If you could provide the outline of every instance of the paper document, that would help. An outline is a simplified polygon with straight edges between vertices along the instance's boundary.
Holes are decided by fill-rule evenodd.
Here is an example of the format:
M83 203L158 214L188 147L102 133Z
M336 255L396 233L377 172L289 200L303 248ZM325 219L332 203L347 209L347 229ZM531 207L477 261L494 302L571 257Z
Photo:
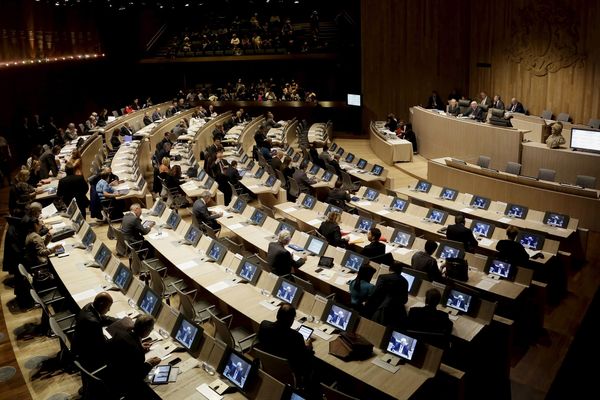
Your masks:
M76 302L80 302L80 301L95 297L98 292L96 289L90 289L83 292L78 293L72 296L73 300Z
M198 265L195 261L191 260L192 261L189 261L176 265L178 269L182 270L186 270L194 267Z
M47 218L57 213L58 211L54 204L52 202L51 204L47 206L42 208L42 215L41 213L42 218Z
M230 287L230 284L226 281L220 281L216 283L206 287L206 289L212 293L216 293Z
M498 283L498 281L496 280L484 278L478 283L475 286L480 289L484 290L488 290Z

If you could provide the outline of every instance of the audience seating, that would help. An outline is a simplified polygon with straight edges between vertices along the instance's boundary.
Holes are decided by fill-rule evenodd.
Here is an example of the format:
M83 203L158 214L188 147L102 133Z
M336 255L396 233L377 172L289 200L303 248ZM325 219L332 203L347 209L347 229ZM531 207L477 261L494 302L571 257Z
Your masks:
M510 173L515 175L519 175L520 174L522 165L520 163L514 162L508 162L506 167L505 172Z
M476 164L482 168L489 168L491 160L491 157L487 156L480 155Z
M555 179L556 171L551 169L540 168L538 172L538 177L536 177L540 180L550 181L554 181Z
M551 120L552 118L552 111L548 110L544 110L541 115L541 118L547 120Z
M564 122L569 122L570 120L570 115L567 113L559 113L557 117L557 121Z
M577 175L576 181L576 185L585 188L590 188L592 189L596 187L596 177L583 175Z

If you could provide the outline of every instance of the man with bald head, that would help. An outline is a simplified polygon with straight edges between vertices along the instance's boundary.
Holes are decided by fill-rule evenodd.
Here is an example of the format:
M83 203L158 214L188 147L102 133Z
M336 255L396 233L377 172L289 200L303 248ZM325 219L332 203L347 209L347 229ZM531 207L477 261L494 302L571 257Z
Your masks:
M149 233L152 227L155 223L150 220L146 226L143 225L140 217L142 213L142 209L140 203L135 203L130 206L130 213L124 215L122 220L121 229L125 239L127 242L131 243L143 240L143 236Z
M478 104L476 101L472 101L469 108L463 113L465 114L459 114L459 116L463 116L472 119L480 121L484 119L484 114L483 110Z

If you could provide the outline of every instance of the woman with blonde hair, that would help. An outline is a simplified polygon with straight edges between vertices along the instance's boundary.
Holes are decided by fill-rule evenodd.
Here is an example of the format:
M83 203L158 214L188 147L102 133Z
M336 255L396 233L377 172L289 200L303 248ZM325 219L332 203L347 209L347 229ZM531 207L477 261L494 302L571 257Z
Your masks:
M341 231L339 224L341 213L336 211L331 211L327 216L326 220L319 226L318 232L323 236L324 236L329 244L330 245L338 247L346 247L348 243L348 238L342 238Z

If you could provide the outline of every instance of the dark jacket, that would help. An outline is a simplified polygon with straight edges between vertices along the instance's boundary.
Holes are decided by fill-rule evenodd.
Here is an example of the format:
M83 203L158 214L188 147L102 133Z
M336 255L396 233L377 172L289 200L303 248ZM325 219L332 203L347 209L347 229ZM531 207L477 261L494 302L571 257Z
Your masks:
M294 261L292 254L288 251L278 242L271 242L268 247L267 261L272 270L273 273L279 276L290 274L292 272L292 268L298 268L305 262L302 259Z
M499 253L499 258L500 258L518 266L522 266L526 265L529 259L529 255L521 244L515 241L507 239L499 241L496 246L496 249Z
M89 202L87 195L89 188L88 184L83 176L79 175L68 175L59 180L57 188L57 196L61 198L65 205L69 205L74 197L80 210L84 210L89 206Z
M426 306L422 307L414 307L409 310L408 317L408 329L425 333L439 334L442 336L433 336L427 337L429 343L437 347L444 349L448 347L449 341L453 326L452 322L449 318L448 314L433 307Z
M106 316L101 316L95 309L91 303L87 303L79 312L72 342L72 350L74 354L86 369L93 371L107 363L107 353L108 345L103 333L102 328L111 324L116 319Z
M446 234L447 239L463 243L466 251L472 252L479 245L473 234L471 230L467 228L464 224L454 224L448 226Z
M324 220L318 229L319 233L324 236L327 240L328 244L333 246L340 247L345 247L348 242L342 239L341 231L339 225L336 223L325 221Z
M119 329L114 332L111 340L108 343L108 351L109 385L120 393L132 392L136 386L144 384L143 380L152 368L151 365L145 362L145 352L140 339L132 330Z
M218 214L213 214L209 211L207 206L202 199L197 199L194 203L192 207L192 212L197 222L199 223L203 222L210 226L214 228L219 228L219 224L214 220L218 218Z
M379 276L373 295L367 301L364 311L364 316L378 323L395 329L399 329L405 325L406 319L406 314L405 305L408 300L408 283L404 277L399 273L392 273Z
M427 273L429 281L433 281L442 282L443 278L441 272L438 267L435 258L423 251L419 251L412 255L411 262L411 268Z
M124 239L129 243L137 242L138 241L143 240L143 236L149 233L151 229L150 227L146 228L142 225L141 219L132 213L124 214L121 225L121 230L123 233Z
M299 168L294 172L293 177L297 182L301 193L304 193L309 194L311 191L311 185L315 181L311 181L308 177L306 173L306 172Z
M386 253L385 252L386 248L384 243L377 241L369 243L367 246L365 246L361 252L361 254L367 257L372 258L376 257L381 256Z
M50 150L41 155L40 160L40 170L39 174L41 179L45 179L49 177L49 173L52 172L54 177L56 177L58 173L58 167L56 163L55 155Z
M266 321L262 321L257 334L258 343L257 347L261 350L274 355L288 360L293 370L297 373L306 374L310 358L312 355L310 350L305 346L303 337L299 332L277 322Z

